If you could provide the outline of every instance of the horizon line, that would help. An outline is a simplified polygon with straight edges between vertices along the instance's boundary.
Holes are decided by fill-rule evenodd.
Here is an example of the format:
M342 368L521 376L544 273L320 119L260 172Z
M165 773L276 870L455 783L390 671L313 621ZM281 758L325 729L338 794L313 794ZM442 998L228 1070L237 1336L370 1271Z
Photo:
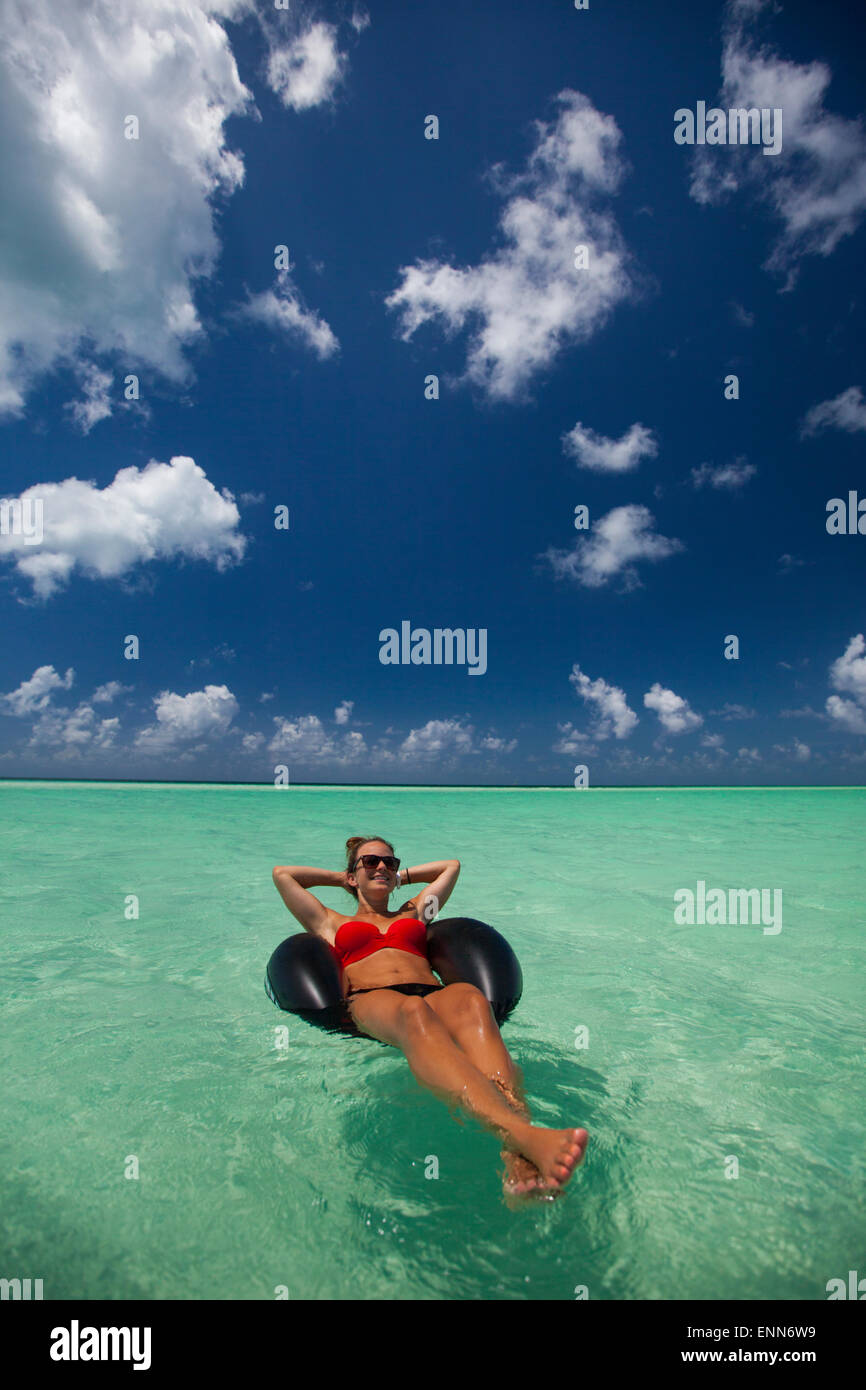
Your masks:
M832 783L804 784L710 784L667 783L613 784L600 783L582 788L575 788L569 783L544 784L500 783L400 783L292 782L278 785L270 781L255 782L215 779L174 779L160 778L138 779L115 777L107 778L35 777L11 777L0 775L0 784L25 783L69 783L81 785L166 786L211 786L268 788L278 791L301 787L402 789L543 790L571 791L614 790L866 790L866 784L836 784Z

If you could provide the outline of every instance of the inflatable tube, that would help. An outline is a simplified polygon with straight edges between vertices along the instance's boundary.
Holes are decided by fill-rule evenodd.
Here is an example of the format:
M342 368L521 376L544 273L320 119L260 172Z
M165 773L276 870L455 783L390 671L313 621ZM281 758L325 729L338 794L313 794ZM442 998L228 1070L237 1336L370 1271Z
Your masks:
M469 917L433 921L427 928L427 947L429 963L445 985L461 982L474 984L489 1001L500 1026L510 1015L521 998L523 983L521 968L512 949L503 936L487 924ZM304 932L285 939L274 951L268 963L264 986L269 998L278 1007L328 1031L361 1035L346 1009L341 984L341 971L334 948L321 939Z

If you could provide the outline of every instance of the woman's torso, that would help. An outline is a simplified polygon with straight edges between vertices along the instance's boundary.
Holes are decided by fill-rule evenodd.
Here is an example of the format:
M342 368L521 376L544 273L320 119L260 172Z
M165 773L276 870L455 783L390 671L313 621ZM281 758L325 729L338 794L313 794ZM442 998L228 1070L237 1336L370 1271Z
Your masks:
M363 958L344 967L342 981L345 995L357 989L365 989L412 982L439 984L427 961L420 956L398 948L381 947ZM333 911L325 937L333 947L340 927L350 922L368 923L377 929L382 936L387 935L389 923L406 920L412 915L399 912L388 918L369 913L353 918L345 918Z

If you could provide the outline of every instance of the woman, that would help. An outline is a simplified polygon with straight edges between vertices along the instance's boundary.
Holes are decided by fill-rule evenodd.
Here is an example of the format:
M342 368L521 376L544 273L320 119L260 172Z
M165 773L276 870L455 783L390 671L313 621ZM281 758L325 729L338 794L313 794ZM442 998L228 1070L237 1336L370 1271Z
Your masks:
M553 1130L532 1125L519 1072L505 1047L488 1001L481 991L465 982L442 986L430 969L425 950L426 927L451 895L461 868L458 860L433 862L402 870L390 843L378 838L352 837L346 842L347 867L344 873L299 866L275 867L272 878L286 905L305 930L327 942L341 961L347 1010L359 1031L402 1050L417 1081L446 1102L461 1104L504 1141L505 1192L508 1197L557 1196L583 1158L589 1134L583 1129ZM350 918L321 904L307 889L319 886L344 888L358 900L358 915ZM394 914L387 909L390 894L406 883L425 885Z

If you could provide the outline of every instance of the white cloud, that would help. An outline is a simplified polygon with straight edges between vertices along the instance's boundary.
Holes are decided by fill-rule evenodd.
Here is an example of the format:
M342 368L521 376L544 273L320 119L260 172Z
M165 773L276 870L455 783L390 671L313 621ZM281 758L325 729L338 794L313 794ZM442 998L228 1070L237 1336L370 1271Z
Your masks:
M279 271L276 288L250 295L247 302L235 311L237 317L254 321L274 329L312 349L322 361L339 352L339 343L329 325L315 312L305 307L300 293L287 271Z
M121 722L117 717L102 719L98 718L91 704L84 702L72 711L52 709L45 710L33 727L29 744L34 747L60 745L63 750L72 753L92 753L112 748Z
M225 127L231 117L259 114L239 74L225 25L248 17L259 25L269 51L266 78L285 105L298 112L330 101L348 66L331 25L273 11L250 0L79 0L62 5L47 0L0 0L0 128L0 174L6 218L16 233L0 243L0 415L20 415L38 378L55 367L70 365L84 378L84 399L68 403L73 419L85 433L112 412L105 358L115 357L117 372L159 374L176 385L187 385L192 375L187 352L205 334L194 300L199 283L213 274L221 253L215 215L245 180L242 155L227 146ZM336 347L330 328L302 304L290 284L254 300L254 310L307 342L322 357ZM138 120L138 139L125 138L129 116ZM366 25L360 10L350 20L357 34ZM296 30L287 42L285 24Z
M710 711L710 715L720 717L725 720L743 719L756 717L756 711L742 705L734 703L726 703L719 709Z
M556 723L560 738L551 746L554 753L566 755L588 754L595 751L595 745L588 735L582 734L570 721L564 723Z
M785 59L765 45L759 46L748 29L769 5L771 0L729 0L725 13L721 94L716 104L724 108L781 108L783 115L782 148L780 154L764 157L756 147L735 145L695 148L691 196L701 203L716 203L733 191L750 188L770 208L781 223L781 232L765 265L768 270L787 273L786 290L794 283L799 260L806 255L830 255L841 240L856 230L866 210L866 131L861 120L841 117L824 108L824 97L833 74L821 60L802 65Z
M812 436L825 429L832 428L842 429L850 433L860 432L866 430L866 405L861 388L855 385L842 392L835 398L817 404L808 411L802 423L800 433L802 437Z
M399 748L399 756L403 761L422 760L456 754L468 754L476 751L473 741L474 728L470 725L465 727L458 719L436 720L432 719L419 729L412 729Z
M847 731L857 733L866 733L866 642L862 633L852 637L843 655L835 660L830 667L830 682L834 689L854 695L854 700L841 698L837 695L831 695L826 702L827 714Z
M826 710L831 719L841 726L844 731L860 734L866 734L866 710L861 706L850 700L832 694L826 701Z
M577 422L571 430L562 436L563 452L575 459L579 466L604 472L627 472L635 469L643 457L655 458L658 453L658 444L651 430L639 423L635 423L618 439L607 438Z
M613 509L593 525L588 535L579 537L571 550L560 550L550 547L540 558L549 562L557 579L571 579L586 587L601 587L621 573L626 590L641 586L635 567L636 562L656 562L685 549L680 541L652 533L655 520L650 510L641 505L631 504Z
M853 693L859 704L866 704L866 642L862 633L851 638L843 655L835 660L830 669L831 682L835 689Z
M576 662L568 679L583 700L595 708L595 716L591 736L602 741L612 735L617 739L627 738L639 722L638 716L629 707L623 690L606 682L602 677L592 681L581 669Z
M113 380L111 372L102 372L94 363L84 363L81 368L82 385L85 398L81 401L67 403L67 408L83 434L88 434L95 424L111 415L110 392Z
M736 755L738 760L749 762L758 762L762 761L762 756L757 748L746 748L744 747L739 749Z
M77 417L84 429L105 416L107 400L92 356L117 353L128 370L145 368L180 383L189 377L184 349L203 332L192 297L197 278L211 274L219 253L211 198L231 194L243 183L243 160L225 145L224 122L248 110L252 98L240 80L222 20L255 11L250 0L116 0L110 5L93 0L57 5L47 0L0 0L3 43L0 53L0 173L7 219L16 231L0 247L0 411L19 415L37 376L64 361L97 373ZM124 123L129 114L139 118L139 140L124 139Z
M206 685L203 690L195 691L183 696L171 691L162 691L154 700L157 723L139 731L135 738L136 750L145 753L161 753L171 751L194 739L208 739L224 737L240 707L236 699L227 686Z
M100 686L96 689L91 697L91 703L109 703L115 699L119 694L131 691L134 687L125 685L117 681L111 681Z
M716 750L720 752L724 752L724 739L722 735L718 734L705 733L700 740L702 746Z
M339 725L344 725L348 724L354 705L353 701L344 700L334 711L334 720Z
M521 175L508 176L498 164L490 175L496 191L507 198L500 220L503 244L476 264L462 269L430 257L400 268L402 279L385 304L400 314L400 333L405 342L425 323L438 320L449 337L470 326L465 379L495 399L508 400L524 397L531 378L551 365L566 346L588 340L633 291L628 252L613 216L596 205L616 191L625 170L618 151L622 135L614 119L597 111L587 97L571 89L558 93L559 114L553 122L536 121L536 144ZM589 246L588 267L575 269L574 247Z
M739 326L746 327L752 327L755 321L755 317L754 313L747 311L743 306L733 301L731 305L732 316L734 320Z
M799 557L786 553L778 558L779 573L786 574L790 573L803 566L807 563Z
M734 490L744 485L757 471L756 466L747 463L742 456L733 462L719 467L714 467L704 462L699 468L691 470L693 486L697 489L707 486L717 489L725 489Z
M274 716L276 730L267 748L273 753L302 762L331 762L345 764L356 762L370 754L362 735L355 731L336 737L328 733L318 716L310 714L291 719Z
M677 695L670 689L662 687L657 681L644 696L644 706L655 711L663 727L668 733L675 734L690 732L702 725L703 718L691 709L688 701L682 697Z
M275 46L270 53L267 72L269 84L287 108L301 111L331 100L337 86L344 77L346 59L337 48L337 29L326 22L316 22L286 45ZM353 17L353 27L360 31Z
M517 745L518 740L516 738L509 740L492 735L489 735L481 738L479 747L486 751L492 751L506 753L511 753Z
M51 701L54 692L61 689L69 690L74 682L74 669L69 667L64 677L60 677L52 665L45 665L36 669L31 677L23 682L16 690L0 696L0 710L6 713L22 717L45 710Z
M20 498L42 499L44 538L41 545L28 545L24 535L0 534L0 558L12 559L19 574L31 582L36 596L46 599L66 584L76 569L91 577L119 578L143 563L180 557L210 562L220 571L242 558L247 540L235 530L240 518L231 493L224 489L220 494L192 458L177 456L168 464L152 461L142 470L133 466L119 470L113 482L101 491L94 483L71 477L60 483L40 483L24 491Z

